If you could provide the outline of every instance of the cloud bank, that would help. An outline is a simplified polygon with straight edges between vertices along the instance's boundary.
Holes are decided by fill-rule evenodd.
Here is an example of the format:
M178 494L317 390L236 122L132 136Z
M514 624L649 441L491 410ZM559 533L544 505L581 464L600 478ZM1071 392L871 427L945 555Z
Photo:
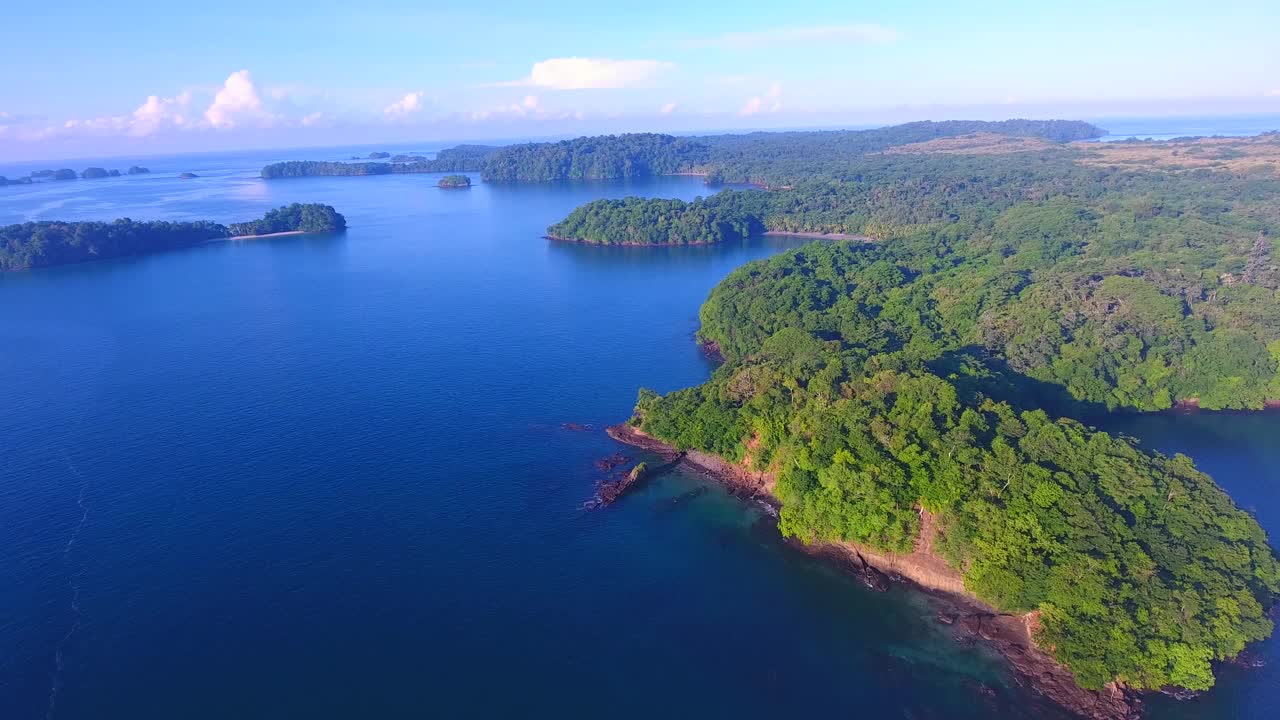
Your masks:
M554 90L616 89L645 85L675 67L673 63L651 60L618 60L602 58L566 57L549 59L534 64L528 76L518 80L493 83L489 87L533 87Z

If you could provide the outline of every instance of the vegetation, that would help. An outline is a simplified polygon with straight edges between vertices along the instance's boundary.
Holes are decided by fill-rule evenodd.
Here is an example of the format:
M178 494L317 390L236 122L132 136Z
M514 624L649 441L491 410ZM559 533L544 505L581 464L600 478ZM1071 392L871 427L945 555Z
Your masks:
M564 220L548 228L548 237L596 244L615 245L679 245L716 243L734 239L744 239L760 232L763 227L753 201L764 193L729 193L709 200L698 199L692 202L670 199L647 199L632 197L619 200L604 199L591 202L577 208Z
M554 143L537 143L509 146L496 151L486 159L482 173L485 180L502 181L541 181L622 178L672 174L707 162L707 145L700 139L679 138L661 134L626 134L616 136L586 137Z
M231 224L228 229L231 236L243 236L264 235L285 232L303 232L307 233L340 231L346 228L345 217L331 206L322 204L303 204L296 203L269 211L259 220Z
M131 175L140 174L146 174L150 172L149 168L138 166L132 166L128 169L127 174Z
M602 243L715 242L758 230L862 234L883 239L883 247L867 251L850 248L818 249L750 266L721 283L703 311L704 334L731 357L781 327L798 323L850 348L867 344L872 329L877 348L908 350L919 360L973 347L1025 377L1066 391L1067 400L1103 408L1161 410L1183 403L1213 409L1256 409L1277 398L1280 322L1280 268L1274 254L1280 214L1280 180L1273 175L1133 171L1095 165L1094 150L1055 150L1011 155L894 154L868 156L846 168L847 178L814 178L782 191L728 191L694 203L635 199L589 203L549 230L549 235ZM894 268L904 283L892 296L870 298L853 307L844 294L857 283L867 264Z
M390 163L299 161L271 164L261 174L266 179L326 175L337 176L432 172L479 172L486 181L548 181L639 177L684 173L705 174L711 183L729 181L782 187L804 178L832 174L856 158L897 146L977 133L1009 137L1034 138L1052 143L1099 137L1104 132L1084 122L1012 120L1000 122L962 121L922 122L862 131L759 133L689 138L650 133L578 138L554 143L532 143L501 147L462 145L442 151L432 161L398 154Z
M372 152L367 155L367 158L373 160L390 158L391 154L387 152L377 151L379 152Z
M772 191L729 191L691 204L633 199L585 205L560 224L589 240L608 243L648 237L635 223L662 223L674 237L716 237L721 226L872 235L879 243L816 243L739 268L715 288L702 308L700 337L726 360L707 384L662 395L641 390L634 421L646 432L681 448L698 448L777 475L781 531L806 540L850 541L887 551L909 551L928 525L934 550L962 574L968 590L1004 612L1035 612L1037 640L1090 689L1116 679L1133 688L1207 688L1215 682L1211 662L1229 658L1274 629L1265 612L1280 592L1280 567L1261 527L1185 457L1167 458L1060 416L1111 409L1157 410L1188 402L1211 408L1257 408L1280 395L1280 264L1274 259L1280 220L1280 180L1274 160L1280 137L1115 148L956 137L865 153ZM805 156L752 157L742 162L760 177L789 177Z
M260 175L265 179L317 176L354 176L411 173L462 172L479 171L487 157L497 149L491 147L476 145L461 145L438 152L434 159L398 155L389 162L341 162L319 161L291 161L272 164L263 168Z
M192 246L234 235L259 234L297 230L310 232L345 229L345 219L330 206L295 204L269 212L260 220L226 226L210 221L184 222L140 222L125 218L109 222L65 222L51 221L31 222L0 227L0 271L21 270L148 253Z
M77 178L78 176L74 170L64 168L64 169L55 170L51 177L55 180L72 180Z
M1231 657L1273 630L1264 610L1280 590L1280 569L1260 526L1184 456L1169 458L1143 453L1131 443L1036 410L1021 410L973 391L972 378L948 378L893 357L878 355L861 361L797 327L788 327L769 336L750 360L725 364L706 385L661 396L643 390L636 410L642 430L682 448L698 448L777 472L781 531L806 540L852 541L890 552L911 549L927 516L939 528L932 547L963 574L967 589L993 606L1007 612L1040 611L1037 639L1089 689L1117 679L1137 689L1172 685L1201 690L1214 684L1210 661Z
M437 183L438 187L447 189L458 188L469 188L471 184L470 178L465 175L451 174L443 177Z

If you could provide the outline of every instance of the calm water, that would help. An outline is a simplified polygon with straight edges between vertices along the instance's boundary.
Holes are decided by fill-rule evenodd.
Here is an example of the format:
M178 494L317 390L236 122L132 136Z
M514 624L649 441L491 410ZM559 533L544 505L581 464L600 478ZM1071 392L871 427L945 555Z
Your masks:
M544 242L544 227L589 198L638 194L690 198L705 191L696 180L476 187L468 191L437 191L431 177L318 178L265 183L253 177L271 153L151 159L154 175L2 189L0 223L42 218L249 218L285 202L333 203L352 224L344 235L218 244L161 255L0 276L0 578L0 717L65 719L534 717L1057 717L1057 712L1017 689L995 657L959 642L934 622L923 597L898 589L880 595L780 546L762 514L695 478L672 474L605 512L580 509L599 478L593 460L621 449L599 431L567 431L561 423L607 424L626 417L640 385L669 390L703 381L711 367L692 343L698 304L733 267L796 244L776 239L694 249L593 248ZM1279 536L1277 415L1140 418L1123 428L1162 450L1189 452ZM1273 717L1280 708L1279 676L1271 669L1225 672L1221 690L1198 703L1155 708L1168 717Z

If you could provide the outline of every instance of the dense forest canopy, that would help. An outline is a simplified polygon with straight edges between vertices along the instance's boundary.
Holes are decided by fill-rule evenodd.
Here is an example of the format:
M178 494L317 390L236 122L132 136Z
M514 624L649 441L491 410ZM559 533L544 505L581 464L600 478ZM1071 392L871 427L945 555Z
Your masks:
M1182 402L1208 408L1256 409L1280 397L1280 256L1275 252L1280 220L1280 176L1262 172L1236 173L1209 169L1136 171L1114 164L1112 155L1134 152L1090 147L1001 154L906 153L869 155L847 165L842 178L811 178L782 191L727 191L694 203L633 199L587 203L551 229L549 235L605 244L719 241L757 230L842 233L879 237L881 247L870 250L819 250L750 266L721 283L703 311L704 335L732 357L745 335L761 336L796 321L850 347L866 343L864 324L893 330L884 347L909 347L918 356L976 347L1028 378L1065 389L1075 401L1107 408L1166 409ZM848 306L845 275L856 275L867 262L892 264L904 277L904 287L873 305ZM1232 153L1216 146L1215 152L1234 161L1280 146L1280 137L1237 142ZM855 319L861 324L856 332L840 330ZM1187 142L1183 157L1199 145Z
M454 174L443 176L437 183L438 187L447 189L452 188L468 188L472 185L470 179L467 175Z
M210 221L182 222L155 221L141 222L123 218L110 222L67 222L49 221L31 222L0 227L0 271L22 270L140 254L192 246L233 236L292 231L316 232L345 229L345 219L330 206L314 204L294 204L268 212L261 220L233 224L229 227Z
M346 228L346 218L329 205L293 203L267 212L261 219L246 222L230 224L228 231L231 236L243 236L264 235L283 232L302 232L306 233L339 231Z
M1206 688L1214 684L1212 661L1230 658L1274 629L1265 612L1280 591L1280 567L1262 529L1187 458L1158 456L1060 415L1120 408L1156 411L1180 402L1214 408L1258 408L1280 396L1280 137L1065 146L1040 138L966 136L915 140L834 162L823 173L798 174L805 155L744 156L755 177L793 177L772 191L729 191L692 203L634 199L585 205L559 225L603 244L634 239L640 222L658 221L671 237L720 237L723 225L872 235L878 243L816 243L737 269L714 289L702 309L700 337L726 360L705 385L661 395L642 390L634 421L645 431L678 447L702 449L776 475L783 533L809 540L851 541L886 551L909 551L928 529L932 548L963 575L967 589L998 609L1032 615L1037 640L1089 688L1117 680L1132 688Z
M727 193L708 200L700 199L690 202L674 199L647 199L634 197L597 200L578 207L562 221L548 228L548 238L608 245L676 245L717 243L733 239L745 239L764 230L759 209L765 193Z

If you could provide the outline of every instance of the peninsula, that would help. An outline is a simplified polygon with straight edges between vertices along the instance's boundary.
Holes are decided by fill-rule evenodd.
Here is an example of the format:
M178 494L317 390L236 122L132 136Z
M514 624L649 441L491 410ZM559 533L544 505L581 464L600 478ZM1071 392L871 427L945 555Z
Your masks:
M823 240L737 269L714 288L701 309L698 340L725 361L705 384L661 395L642 389L630 425L612 432L617 439L661 452L696 454L731 482L747 477L778 506L780 532L811 549L836 548L1022 625L1025 643L1000 647L1047 694L1080 713L1119 718L1131 713L1136 692L1174 687L1203 692L1215 683L1215 664L1231 660L1274 630L1268 612L1280 592L1280 564L1262 528L1186 457L1165 457L1071 419L1111 411L1155 411L1178 407L1263 409L1280 396L1280 134L1253 138L1181 140L1167 143L1066 144L1022 136L967 135L882 147L831 167L817 137L810 154L743 153L728 172L763 181L774 190L727 191L693 202L635 199L589 202L550 230L600 244L652 244L738 238L757 230L873 236L875 243ZM905 559L929 566L933 575L923 578Z
M244 239L271 235L341 231L346 228L345 218L328 205L296 203L267 212L261 219L226 226L212 221L178 222L159 221L139 222L124 218L109 222L67 222L49 221L31 222L0 227L0 271L22 270L164 251L232 238Z

